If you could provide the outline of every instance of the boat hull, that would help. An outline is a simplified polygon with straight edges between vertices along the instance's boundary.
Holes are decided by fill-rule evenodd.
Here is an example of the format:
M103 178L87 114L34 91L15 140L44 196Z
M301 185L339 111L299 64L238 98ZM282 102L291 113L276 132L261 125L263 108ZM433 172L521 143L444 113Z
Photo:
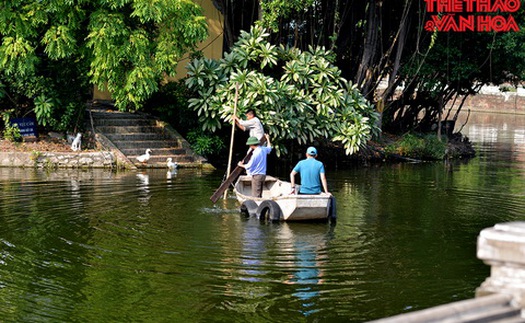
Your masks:
M322 220L329 218L330 204L332 198L330 194L323 193L315 195L294 194L290 194L291 190L291 183L282 181L271 176L267 176L264 184L262 197L258 198L251 196L251 176L241 176L236 183L234 191L240 203L250 200L254 201L259 207L263 201L270 200L276 202L281 211L281 220L288 221ZM256 213L260 213L258 210Z

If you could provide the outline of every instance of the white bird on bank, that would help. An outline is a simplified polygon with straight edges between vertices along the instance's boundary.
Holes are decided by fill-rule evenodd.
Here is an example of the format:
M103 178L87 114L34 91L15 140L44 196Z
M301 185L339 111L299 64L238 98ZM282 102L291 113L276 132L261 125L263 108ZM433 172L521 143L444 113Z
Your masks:
M74 151L80 151L81 149L81 133L77 133L77 134L73 141L72 140L71 149Z
M151 149L147 149L145 153L146 154L141 155L135 158L138 160L138 161L144 164L148 162L151 156Z
M169 170L173 170L177 169L178 165L177 163L172 161L172 158L167 158L167 166Z

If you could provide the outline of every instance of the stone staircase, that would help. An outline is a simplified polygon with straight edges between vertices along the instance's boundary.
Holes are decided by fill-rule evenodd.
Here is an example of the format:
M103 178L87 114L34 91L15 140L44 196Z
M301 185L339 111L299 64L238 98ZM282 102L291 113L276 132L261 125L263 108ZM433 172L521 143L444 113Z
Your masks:
M117 149L120 153L121 162L138 168L166 168L166 159L171 157L173 161L178 163L180 167L201 167L207 160L197 155L191 150L188 142L169 125L155 118L146 114L125 113L117 111L102 109L92 109L87 110L94 130L101 143L105 146L110 146L113 150ZM151 157L147 164L143 164L137 161L136 157L145 153L146 149L152 149Z

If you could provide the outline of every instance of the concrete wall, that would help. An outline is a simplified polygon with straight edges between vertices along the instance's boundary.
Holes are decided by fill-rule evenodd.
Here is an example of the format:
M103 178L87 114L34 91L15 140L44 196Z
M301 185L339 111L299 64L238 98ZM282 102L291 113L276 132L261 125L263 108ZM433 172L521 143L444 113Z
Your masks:
M469 109L474 110L480 110L488 112L507 113L525 113L525 96L521 95L516 92L501 92L492 94L487 93L483 93L468 97L465 102L462 111ZM455 107L459 106L460 98L457 99Z

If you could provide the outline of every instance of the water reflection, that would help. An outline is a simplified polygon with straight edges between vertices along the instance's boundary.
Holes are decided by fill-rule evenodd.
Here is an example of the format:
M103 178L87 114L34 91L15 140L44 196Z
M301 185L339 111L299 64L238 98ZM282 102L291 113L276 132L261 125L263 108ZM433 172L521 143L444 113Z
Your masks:
M472 140L479 142L489 143L493 143L497 142L498 138L498 130L496 127L480 125L474 125L468 128L466 134Z
M292 260L291 268L293 272L283 283L295 286L296 290L291 295L297 298L302 307L300 311L304 316L308 316L319 311L317 300L320 297L322 288L318 285L324 284L324 272L329 260L328 255L326 251L327 245L333 236L333 231L336 225L328 225L328 229L322 225L294 223L296 224L283 223L280 229L279 239L287 242Z
M478 150L482 153L486 152L493 155L500 156L499 160L504 160L525 162L525 115L496 114L479 112L471 113L468 121L461 132L478 146ZM457 125L463 124L467 120L466 113L460 113L458 120Z
M525 146L525 129L515 129L514 132L514 144L519 145Z
M80 189L80 180L78 179L71 179L70 182L71 196L79 202L80 202L81 198Z
M138 196L138 201L143 205L147 205L151 197L149 185L150 185L149 180L149 176L146 172L136 173L137 181L138 179L137 188L139 193Z
M169 170L167 171L166 176L167 179L170 180L176 177L177 175L177 169L175 168L176 169Z
M256 282L263 280L259 277L263 277L266 272L263 268L266 250L267 238L266 236L267 230L262 230L266 228L261 226L259 222L254 219L250 219L250 225L247 225L244 230L242 236L242 252L241 256L242 262L242 267L240 279L245 281Z

